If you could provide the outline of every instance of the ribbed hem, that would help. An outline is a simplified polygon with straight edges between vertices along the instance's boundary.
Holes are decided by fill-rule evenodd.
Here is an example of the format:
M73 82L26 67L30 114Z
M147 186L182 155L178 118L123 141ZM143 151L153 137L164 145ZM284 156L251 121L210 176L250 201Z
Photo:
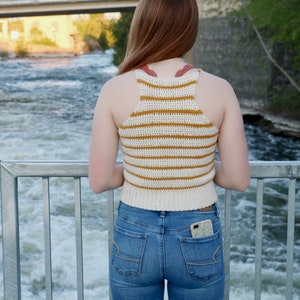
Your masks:
M121 193L121 199L125 204L136 207L144 209L160 211L180 211L193 210L202 208L207 207L213 204L217 201L217 195L214 184L212 181L204 185L197 188L178 190L150 190L137 188L132 186L125 181Z

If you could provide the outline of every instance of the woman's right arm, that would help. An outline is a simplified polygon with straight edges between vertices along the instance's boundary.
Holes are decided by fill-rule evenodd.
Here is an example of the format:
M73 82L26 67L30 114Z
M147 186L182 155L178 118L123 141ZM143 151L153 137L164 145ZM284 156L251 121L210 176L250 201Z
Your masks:
M218 148L220 157L220 161L215 161L215 167L216 173L214 178L214 182L221 187L240 191L244 191L248 188L250 180L250 175L247 144L245 134L243 121L239 103L231 86L225 81L223 81L222 96L222 100L224 100L224 112L222 124L219 129Z
M95 193L99 193L108 190L116 188L123 184L123 165L116 165L116 161L118 153L119 139L117 126L114 121L112 110L112 104L116 97L116 86L112 80L105 84L101 91L95 108L90 147L89 172L89 180L90 186Z

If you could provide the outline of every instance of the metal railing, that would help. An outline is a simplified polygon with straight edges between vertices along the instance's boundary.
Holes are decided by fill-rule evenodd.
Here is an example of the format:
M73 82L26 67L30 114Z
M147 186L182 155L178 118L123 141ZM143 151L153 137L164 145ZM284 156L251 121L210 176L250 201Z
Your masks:
M77 298L77 300L84 300L83 268L81 194L81 178L88 176L88 163L76 161L60 162L44 162L2 161L0 170L1 186L2 216L4 295L4 300L21 300L20 252L19 229L18 190L18 178L23 177L42 177L43 196L44 241L45 247L45 291L47 300L52 299L51 226L49 179L53 177L72 177L74 182L74 191L76 239ZM286 275L286 299L293 300L293 274L294 252L295 220L296 188L296 180L300 178L300 161L296 162L251 162L251 177L257 179L256 198L256 227L255 262L255 277L254 298L257 300L261 299L262 266L262 244L264 180L268 178L286 178L288 182L287 248ZM230 256L231 234L231 205L232 193L229 189L225 192L224 219L224 247L225 269L225 299L229 300L230 290ZM114 191L109 191L108 196L108 245L111 245L114 217Z

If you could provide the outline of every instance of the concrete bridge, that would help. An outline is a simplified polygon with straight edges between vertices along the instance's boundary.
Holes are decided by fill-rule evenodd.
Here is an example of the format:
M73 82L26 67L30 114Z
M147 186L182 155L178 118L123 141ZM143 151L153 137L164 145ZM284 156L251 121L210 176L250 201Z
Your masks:
M110 0L104 0L100 1L96 0L72 0L68 1L64 0L53 0L55 1L47 0L4 0L0 2L0 18L18 17L27 16L57 15L74 14L92 13L107 12L118 12L134 10L139 0L132 1L120 0L116 1Z

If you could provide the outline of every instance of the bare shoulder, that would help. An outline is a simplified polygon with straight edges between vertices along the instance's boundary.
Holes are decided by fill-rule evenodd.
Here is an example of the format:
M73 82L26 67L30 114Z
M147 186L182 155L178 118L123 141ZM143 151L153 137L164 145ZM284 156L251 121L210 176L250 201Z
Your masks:
M223 92L230 92L230 94L233 90L233 89L230 83L226 80L222 78L207 72L202 70L200 74L200 84L202 83L210 87L210 88L219 90Z
M138 87L136 83L136 79L134 71L131 71L126 73L116 76L106 82L102 88L99 98L100 102L103 102L103 104L112 115L115 123L119 128L132 112L137 104L139 99L138 94Z
M132 71L119 75L117 75L110 79L103 85L102 90L104 92L109 92L111 95L116 93L120 93L120 91L124 91L124 89L128 89L129 86L134 84L135 80L135 76L133 71Z
M227 80L204 71L201 71L200 75L197 89L199 94L204 96L210 102L218 103L220 105L234 104L237 102L237 98L233 88Z

